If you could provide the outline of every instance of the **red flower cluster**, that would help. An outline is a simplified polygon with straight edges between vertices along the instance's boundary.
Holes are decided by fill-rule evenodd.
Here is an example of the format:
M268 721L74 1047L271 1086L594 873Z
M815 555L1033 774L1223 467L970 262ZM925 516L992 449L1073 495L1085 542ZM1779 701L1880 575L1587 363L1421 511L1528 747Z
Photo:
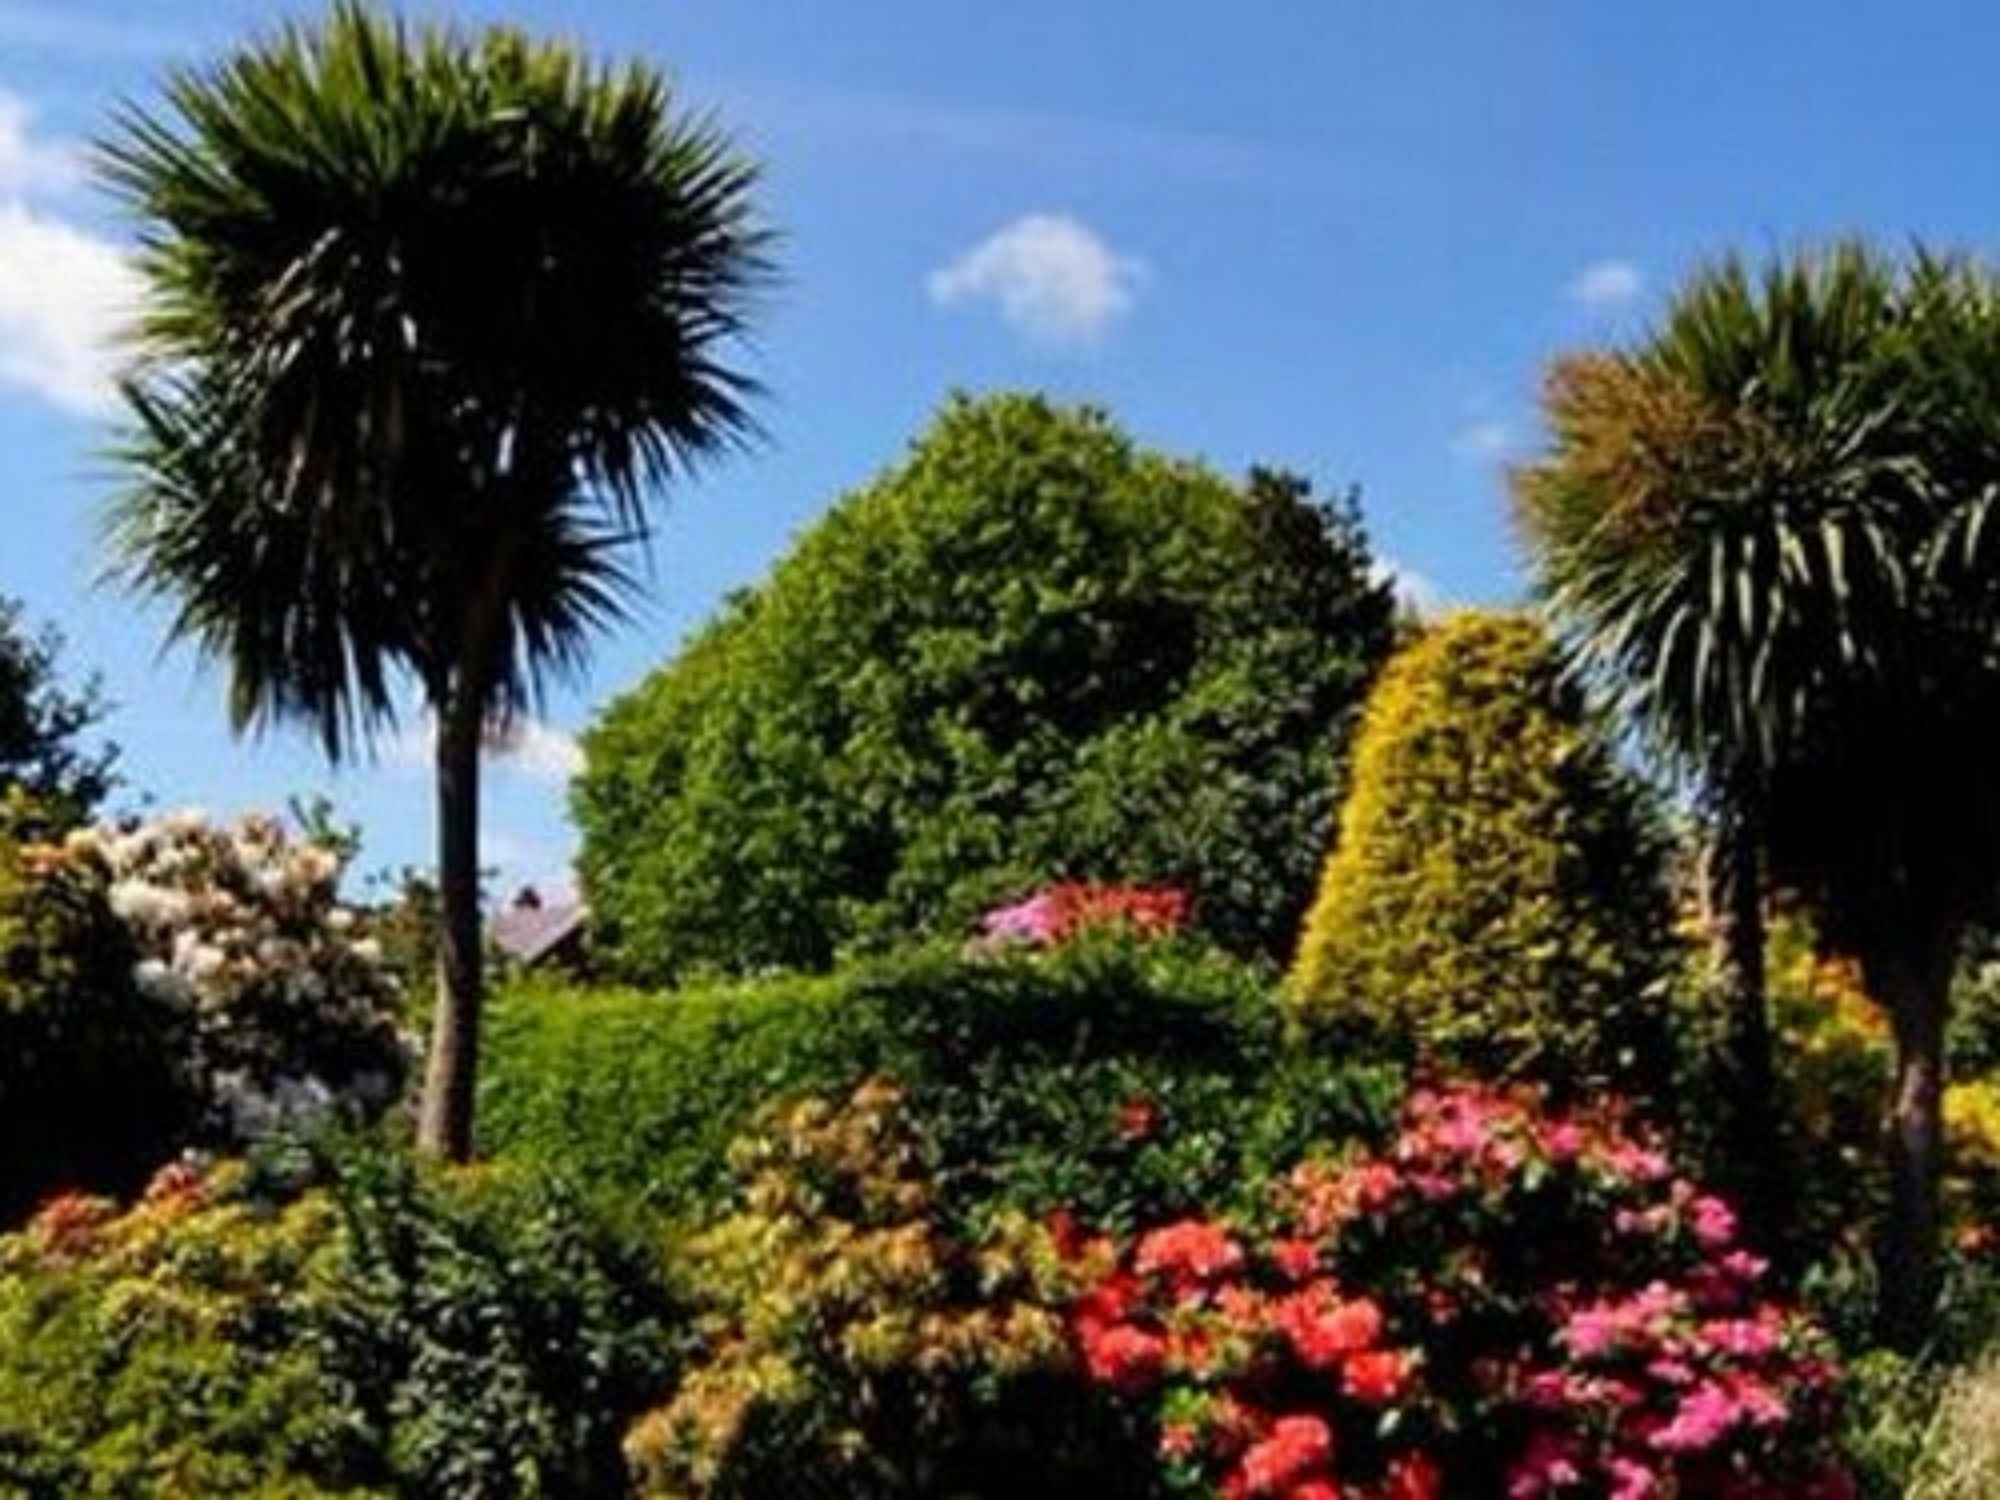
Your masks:
M57 1257L86 1253L95 1242L97 1231L116 1216L116 1206L108 1200L80 1192L68 1191L47 1200L29 1222L28 1231L44 1253Z
M1383 1416L1413 1390L1420 1362L1414 1352L1386 1345L1384 1313L1371 1299L1343 1294L1310 1242L1283 1238L1252 1252L1230 1228L1190 1219L1145 1233L1123 1254L1106 1242L1079 1243L1067 1221L1059 1238L1094 1278L1071 1312L1072 1329L1089 1377L1127 1398L1148 1403L1158 1422L1158 1451L1169 1472L1185 1486L1230 1497L1374 1497L1421 1500L1438 1493L1439 1472L1429 1459L1380 1438Z
M1076 882L1052 884L1023 901L987 913L979 923L981 938L990 943L1019 942L1041 947L1058 946L1088 929L1120 926L1140 936L1155 937L1177 933L1187 926L1190 904L1186 892L1174 888Z
M1729 1206L1676 1175L1657 1143L1608 1111L1551 1116L1532 1095L1463 1088L1413 1095L1396 1141L1376 1157L1299 1170L1285 1194L1277 1234L1256 1240L1217 1223L1193 1219L1150 1231L1123 1248L1089 1239L1065 1216L1058 1240L1089 1286L1071 1309L1071 1328L1089 1376L1150 1415L1167 1476L1189 1491L1234 1496L1421 1498L1442 1493L1504 1493L1516 1500L1579 1493L1633 1500L1670 1494L1848 1496L1853 1485L1833 1446L1837 1372L1816 1329L1764 1291L1764 1264L1740 1246Z

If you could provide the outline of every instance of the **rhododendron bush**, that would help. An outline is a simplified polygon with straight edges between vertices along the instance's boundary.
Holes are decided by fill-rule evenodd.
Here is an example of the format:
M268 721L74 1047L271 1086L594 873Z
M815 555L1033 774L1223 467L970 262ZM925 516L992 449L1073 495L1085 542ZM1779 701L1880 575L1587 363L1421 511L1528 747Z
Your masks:
M139 997L176 1017L182 1069L213 1130L238 1139L313 1120L345 1105L377 1109L393 1096L406 1061L406 1045L393 1020L395 993L376 944L357 930L357 917L337 896L344 858L337 850L288 834L278 820L253 815L228 826L183 812L127 826L73 832L48 858L49 866L98 882L139 955L132 977Z
M1037 947L1056 947L1091 931L1114 930L1145 937L1168 936L1184 931L1188 923L1190 902L1185 892L1175 888L1077 882L1066 882L1048 886L1022 901L987 912L979 922L980 938L985 945L1024 944Z
M1274 1185L1266 1209L1230 1220L1196 1215L1108 1236L1060 1209L1034 1235L1016 1218L971 1234L942 1220L930 1147L895 1088L875 1083L842 1106L810 1100L745 1147L745 1210L688 1247L709 1307L700 1356L672 1400L633 1429L627 1452L656 1493L774 1493L784 1475L836 1475L850 1493L1017 1493L1063 1493L1420 1500L1441 1496L1832 1497L1854 1493L1835 1440L1841 1382L1825 1336L1767 1284L1764 1264L1740 1246L1731 1209L1675 1173L1656 1142L1610 1112L1548 1113L1534 1096L1461 1088L1416 1092L1384 1149L1300 1166ZM1030 1491L984 1487L1001 1453L1042 1465Z
M1740 1246L1730 1208L1675 1174L1655 1143L1606 1114L1544 1115L1532 1098L1464 1089L1416 1093L1392 1148L1340 1164L1303 1166L1285 1186L1271 1221L1253 1233L1197 1220L1153 1230L1121 1248L1058 1226L1072 1256L1095 1278L1071 1318L1091 1378L1148 1407L1165 1472L1182 1492L1234 1496L1613 1495L1845 1495L1852 1487L1833 1447L1837 1375L1823 1336L1764 1286L1765 1266Z

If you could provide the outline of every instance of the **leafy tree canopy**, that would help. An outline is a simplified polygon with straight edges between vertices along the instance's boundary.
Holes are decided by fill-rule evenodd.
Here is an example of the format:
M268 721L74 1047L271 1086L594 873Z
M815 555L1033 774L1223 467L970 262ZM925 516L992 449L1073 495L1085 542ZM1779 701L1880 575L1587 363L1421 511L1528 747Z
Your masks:
M1198 465L1140 449L1100 412L1005 395L952 401L899 467L837 504L757 588L738 597L665 668L613 705L587 738L588 767L575 792L588 894L617 960L631 975L654 980L695 967L823 966L843 947L960 925L984 906L1063 876L1182 882L1193 891L1200 925L1238 951L1280 955L1290 942L1331 824L1348 721L1395 633L1392 593L1376 576L1352 497L1323 503L1297 478L1258 471L1239 486Z
M74 690L63 687L57 675L61 639L53 630L31 631L17 602L0 597L0 789L19 788L46 814L71 821L86 816L110 788L115 751L111 747L84 743L84 736L101 718L106 708L94 682Z

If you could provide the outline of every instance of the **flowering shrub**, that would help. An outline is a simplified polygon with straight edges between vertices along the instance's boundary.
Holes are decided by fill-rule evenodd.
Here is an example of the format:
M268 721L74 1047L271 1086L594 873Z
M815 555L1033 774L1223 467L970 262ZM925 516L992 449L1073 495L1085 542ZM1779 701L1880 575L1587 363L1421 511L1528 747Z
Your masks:
M1121 928L1137 936L1162 936L1180 932L1187 926L1189 905L1186 893L1175 888L1069 882L1049 886L1023 901L988 912L979 922L980 938L987 944L1023 943L1038 947L1056 947L1091 929Z
M1414 1094L1395 1144L1379 1154L1299 1168L1256 1233L1196 1218L1153 1230L1117 1248L1060 1225L1060 1239L1093 1279L1070 1316L1090 1378L1147 1411L1167 1480L1182 1493L1242 1496L1610 1495L1624 1500L1673 1495L1845 1495L1851 1484L1834 1451L1835 1371L1820 1333L1763 1288L1764 1265L1739 1247L1730 1208L1675 1175L1655 1143L1602 1114L1546 1115L1532 1098L1467 1088Z
M325 1202L315 1198L280 1211L251 1202L240 1167L201 1172L177 1164L160 1173L136 1204L122 1210L107 1200L72 1192L51 1200L20 1233L0 1238L0 1491L9 1494L242 1494L283 1473L334 1472L342 1468L346 1443L338 1413L328 1405L304 1331L302 1290L327 1264L332 1224ZM285 1493L320 1493L301 1482Z
M1368 1287L1380 1299L1391 1334L1422 1342L1423 1399L1435 1415L1448 1487L1502 1474L1510 1496L1580 1492L1629 1497L1674 1494L1844 1494L1847 1481L1833 1450L1837 1374L1821 1333L1764 1287L1765 1264L1739 1246L1732 1210L1675 1173L1656 1142L1607 1113L1543 1114L1531 1097L1461 1089L1414 1094L1401 1133L1390 1151L1342 1166L1302 1168L1293 1185L1294 1231L1321 1249L1345 1284Z
M179 1019L184 1038L183 1069L212 1126L239 1140L322 1116L342 1104L376 1109L392 1098L406 1062L406 1047L393 1022L394 991L374 941L356 932L356 915L337 898L344 858L336 850L289 836L275 819L253 816L226 827L182 812L131 826L72 832L61 847L60 862L101 880L111 909L127 930L139 956L132 977L140 995Z
M1422 1426L1401 1421L1422 1365L1419 1350L1390 1343L1381 1307L1367 1296L1348 1294L1331 1274L1317 1246L1305 1240L1281 1236L1250 1243L1216 1222L1187 1220L1147 1232L1119 1255L1105 1242L1079 1246L1068 1231L1062 1236L1079 1262L1096 1270L1094 1283L1072 1310L1071 1325L1090 1378L1151 1412L1163 1480L1172 1493L1232 1496L1375 1496L1414 1500L1439 1494L1439 1469L1421 1448Z
M667 1403L634 1425L625 1448L643 1492L663 1495L794 1494L801 1475L817 1476L815 1492L847 1496L978 1493L986 1475L1005 1472L1018 1493L1130 1493L1104 1477L1108 1450L1088 1440L1089 1402L1079 1401L1047 1237L1017 1217L973 1245L940 1227L925 1144L905 1114L900 1090L874 1080L839 1107L816 1099L792 1107L739 1145L735 1160L745 1179L742 1211L697 1238L688 1250L695 1292L706 1308L699 1326L704 1355Z
M0 1227L15 1223L50 1192L71 1186L129 1193L187 1131L190 1113L171 1062L175 1047L169 1018L133 1002L129 977L135 959L128 936L110 910L100 881L88 871L72 869L45 846L17 841L0 828L0 1123ZM17 803L0 795L0 824Z

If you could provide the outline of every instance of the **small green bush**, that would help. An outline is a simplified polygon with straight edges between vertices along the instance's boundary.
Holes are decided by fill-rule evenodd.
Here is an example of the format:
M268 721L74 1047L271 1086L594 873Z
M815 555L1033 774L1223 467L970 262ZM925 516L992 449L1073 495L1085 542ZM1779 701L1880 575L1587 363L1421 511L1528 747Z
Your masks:
M558 1164L609 1195L684 1221L706 1217L727 1192L727 1146L767 1101L791 1094L841 1092L876 1074L898 1082L945 1155L943 1189L955 1210L976 1215L1007 1204L1039 1213L1062 1202L1112 1227L1257 1196L1268 1172L1315 1143L1342 1142L1381 1128L1393 1106L1399 1075L1380 1062L1312 1056L1288 1046L1263 972L1185 943L1102 935L1044 954L1019 952L979 956L935 949L849 965L825 977L788 976L662 994L527 984L497 996L487 1048L480 1117L486 1147L501 1156Z
M390 1156L341 1153L325 1185L301 1192L293 1177L230 1165L205 1173L173 1166L132 1209L75 1194L51 1201L23 1232L0 1238L0 1493L40 1495L397 1495L427 1497L586 1497L618 1492L624 1473L618 1442L626 1424L672 1381L676 1318L641 1252L594 1224L575 1197L542 1178L480 1172L431 1177Z
M26 1230L0 1239L0 1493L64 1496L322 1494L365 1493L351 1445L305 1335L304 1309L326 1273L332 1247L329 1207L320 1197L286 1206L261 1200L236 1167L208 1178L176 1168L140 1203L121 1215L110 1202L71 1195L52 1201Z
M1468 612L1439 623L1393 659L1371 696L1357 741L1349 797L1288 987L1291 1010L1306 1025L1400 1036L1426 1056L1490 1077L1530 1077L1561 1090L1587 1090L1608 1082L1656 1095L1668 1073L1663 1015L1664 981L1673 945L1658 843L1644 803L1559 663L1545 631L1525 616Z
M587 766L573 793L594 927L620 975L654 985L698 971L827 966L842 952L961 932L976 912L1063 877L1180 884L1192 893L1201 927L1236 952L1279 958L1290 943L1332 821L1349 720L1394 635L1392 591L1377 577L1352 503L1322 504L1300 480L1256 471L1240 486L1200 466L1139 449L1102 414L1022 395L952 401L897 468L832 507L760 586L738 597L668 665L613 705L586 737Z
M701 1353L669 1400L636 1423L625 1445L643 1494L665 1496L837 1495L847 1500L937 1495L1097 1496L1146 1494L1151 1451L1129 1440L1114 1411L1084 1385L1062 1312L1069 1283L1048 1234L1015 1215L975 1241L952 1234L940 1220L933 1145L910 1123L894 1086L872 1081L845 1101L807 1100L767 1114L734 1154L742 1207L682 1248L698 1306Z

